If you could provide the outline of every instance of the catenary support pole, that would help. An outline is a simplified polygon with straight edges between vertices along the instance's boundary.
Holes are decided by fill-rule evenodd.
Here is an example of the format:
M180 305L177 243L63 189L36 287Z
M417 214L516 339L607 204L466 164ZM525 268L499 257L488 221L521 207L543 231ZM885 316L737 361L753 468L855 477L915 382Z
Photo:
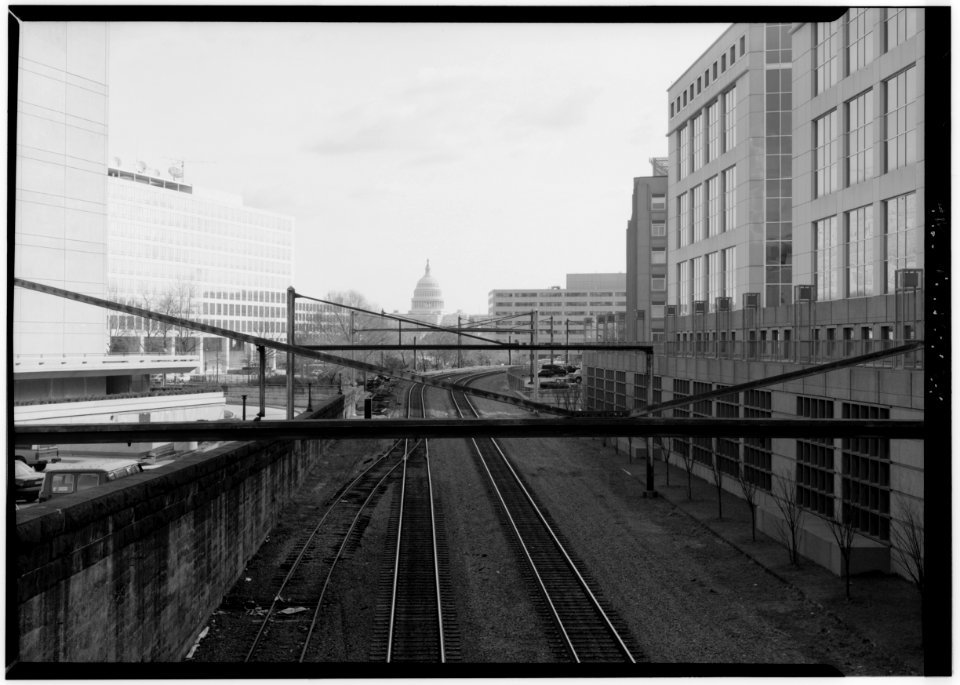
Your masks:
M266 385L265 364L266 358L264 346L257 346L258 360L260 368L259 389L259 395L260 405L258 417L265 418L265 405Z
M286 377L286 418L292 421L294 414L294 393L295 371L295 355L291 352L287 352ZM295 304L296 294L293 286L289 286L287 290L287 344L292 346L295 345Z

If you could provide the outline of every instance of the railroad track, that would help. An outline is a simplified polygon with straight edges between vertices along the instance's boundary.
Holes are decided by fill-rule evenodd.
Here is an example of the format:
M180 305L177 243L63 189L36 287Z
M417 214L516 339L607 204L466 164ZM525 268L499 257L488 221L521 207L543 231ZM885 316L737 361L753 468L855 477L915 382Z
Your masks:
M460 659L459 638L451 596L445 540L432 483L428 441L422 440L408 450L404 462L400 495L391 515L389 531L391 567L382 577L371 660L397 662L442 663ZM425 412L424 394L425 386L420 385L408 392L407 417L423 417Z
M635 662L639 652L622 623L612 611L603 607L595 584L581 571L558 532L526 486L495 439L471 439L482 471L486 474L490 488L500 506L500 513L536 588L547 618L557 633L554 643L558 645L564 656L578 663ZM479 417L479 413L464 393L453 391L452 396L457 412L462 418Z
M272 585L277 590L264 603L269 606L262 614L256 634L251 642L243 662L262 661L304 661L308 658L311 639L319 621L327 587L338 563L362 533L369 516L370 506L382 493L388 481L404 465L406 452L409 448L405 441L398 441L379 457L363 472L337 492L315 526L301 532L286 559L278 568L278 574Z

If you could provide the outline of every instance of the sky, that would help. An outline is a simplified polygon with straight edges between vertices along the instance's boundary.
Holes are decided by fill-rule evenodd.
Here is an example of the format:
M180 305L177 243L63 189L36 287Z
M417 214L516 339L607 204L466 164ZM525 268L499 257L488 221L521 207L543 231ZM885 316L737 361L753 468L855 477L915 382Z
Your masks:
M427 260L443 292L446 312L485 313L490 290L564 286L567 273L626 272L625 229L631 214L632 178L651 174L650 157L667 156L667 88L730 24L242 23L110 23L108 158L119 157L128 168L138 159L162 170L183 159L186 183L241 194L245 204L295 218L294 286L298 293L322 298L332 291L356 290L384 310L406 312Z

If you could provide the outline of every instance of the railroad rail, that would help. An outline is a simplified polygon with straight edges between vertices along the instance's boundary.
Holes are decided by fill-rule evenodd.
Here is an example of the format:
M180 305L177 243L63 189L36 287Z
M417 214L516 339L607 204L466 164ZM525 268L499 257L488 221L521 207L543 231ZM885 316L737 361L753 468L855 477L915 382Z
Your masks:
M299 647L299 662L306 661L312 637L318 624L325 595L334 571L365 512L387 481L405 462L408 441L400 440L372 463L369 467L338 491L315 527L300 538L281 567L289 566L270 602L243 661L283 661ZM283 609L295 606L314 606L308 622L302 613L282 614Z
M500 511L534 579L566 653L573 662L623 662L636 663L635 648L627 644L626 630L616 625L619 621L604 607L545 515L498 443L493 438L471 438L477 457L500 504ZM467 414L479 417L479 413L464 393L453 392L452 396L458 413L463 418Z
M430 463L429 442L423 439L407 450L403 463L400 495L391 517L390 538L393 542L392 568L389 573L389 580L381 592L381 604L376 624L372 660L388 662L443 663L459 657L458 643L451 645L450 637L455 633L452 607L447 589L449 584L444 537L440 532L440 513L436 505ZM408 418L424 418L425 412L424 385L412 385L407 396L406 414Z

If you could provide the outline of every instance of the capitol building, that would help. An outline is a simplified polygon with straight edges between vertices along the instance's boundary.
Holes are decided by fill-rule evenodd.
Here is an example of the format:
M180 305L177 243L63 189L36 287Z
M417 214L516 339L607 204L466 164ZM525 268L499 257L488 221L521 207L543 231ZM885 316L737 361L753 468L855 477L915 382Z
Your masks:
M428 324L439 325L442 317L444 305L442 292L438 282L431 276L429 260L427 260L424 274L417 282L411 302L411 308L408 314L410 317Z

